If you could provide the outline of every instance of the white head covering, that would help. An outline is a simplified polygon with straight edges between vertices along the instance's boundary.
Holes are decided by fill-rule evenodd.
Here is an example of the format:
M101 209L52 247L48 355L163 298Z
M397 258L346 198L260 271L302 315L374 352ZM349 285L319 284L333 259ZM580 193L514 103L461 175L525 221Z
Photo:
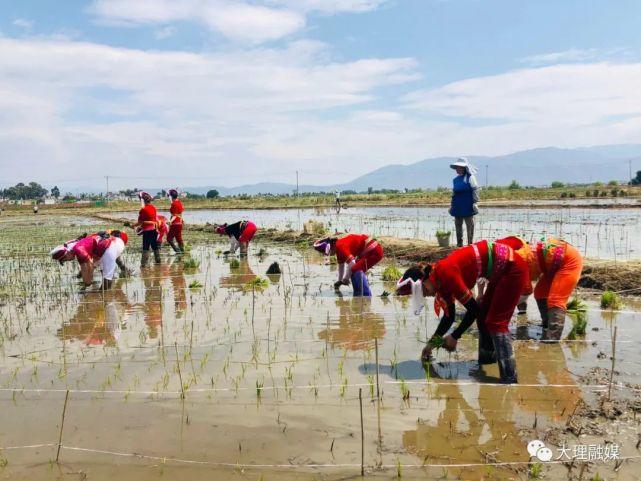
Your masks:
M467 176L468 175L474 175L477 173L477 169L471 164L470 164L468 159L466 158L468 157L459 157L456 162L455 162L449 165L452 169L456 169L456 167L461 167L465 168Z
M422 280L414 280L409 277L405 279L400 279L397 283L397 289L398 289L408 284L411 284L411 307L415 315L419 316L425 304L424 303L422 284Z

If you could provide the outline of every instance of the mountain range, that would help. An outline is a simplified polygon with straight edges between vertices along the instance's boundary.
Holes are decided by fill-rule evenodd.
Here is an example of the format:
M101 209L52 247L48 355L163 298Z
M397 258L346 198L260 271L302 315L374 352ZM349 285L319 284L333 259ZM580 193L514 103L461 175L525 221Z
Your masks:
M567 183L589 183L598 181L605 182L612 180L625 181L630 180L630 171L634 175L637 169L641 169L641 145L633 144L625 144L565 149L551 147L532 149L499 156L468 156L469 162L477 168L477 178L479 185L507 185L514 180L525 186L543 186L555 181ZM404 189L450 187L454 175L449 166L457 157L438 157L426 159L412 164L393 164L379 168L345 183L332 185L299 185L299 192L327 192L351 190L361 192L371 187L375 190L386 189ZM257 183L230 188L219 186L203 186L183 187L185 191L202 194L212 189L218 190L221 196L245 194L282 194L293 193L297 187L293 184L281 183Z

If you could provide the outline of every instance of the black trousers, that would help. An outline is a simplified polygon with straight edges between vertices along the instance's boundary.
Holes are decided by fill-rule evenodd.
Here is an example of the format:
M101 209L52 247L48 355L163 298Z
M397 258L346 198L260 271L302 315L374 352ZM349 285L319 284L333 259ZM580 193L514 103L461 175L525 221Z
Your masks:
M158 235L156 230L144 231L142 235L143 247L143 251L156 250L158 249L157 238Z

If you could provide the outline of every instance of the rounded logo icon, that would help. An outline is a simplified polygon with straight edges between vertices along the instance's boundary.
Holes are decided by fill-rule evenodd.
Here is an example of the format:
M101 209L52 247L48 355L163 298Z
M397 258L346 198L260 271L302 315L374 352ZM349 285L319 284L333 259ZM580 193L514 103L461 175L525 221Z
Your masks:
M542 441L538 440L533 440L529 442L527 446L527 450L531 457L532 457L536 456L539 449L544 448L545 448L545 444Z
M542 447L536 452L536 456L540 461L547 462L551 460L553 455L552 451L550 449L546 447Z

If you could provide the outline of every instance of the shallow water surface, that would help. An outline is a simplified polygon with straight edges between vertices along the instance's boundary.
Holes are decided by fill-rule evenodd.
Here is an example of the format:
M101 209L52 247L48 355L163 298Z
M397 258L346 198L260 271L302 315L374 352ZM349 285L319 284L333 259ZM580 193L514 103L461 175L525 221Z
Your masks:
M515 317L513 325L520 385L511 387L499 386L497 366L477 366L475 332L464 336L455 355L439 351L427 372L418 360L423 343L438 323L429 305L419 317L412 313L406 298L351 299L347 287L339 298L331 288L337 270L314 252L261 243L252 244L249 259L242 259L236 268L220 252L223 242L195 246L191 254L200 267L188 271L179 257L163 253L163 264L139 271L128 279L118 279L114 291L79 294L72 266L59 267L41 257L14 276L23 287L5 291L0 309L2 336L0 375L2 416L0 457L8 462L0 475L12 479L81 479L111 479L116 470L120 479L229 479L232 475L252 479L346 479L359 475L361 459L359 389L363 398L364 460L369 476L395 480L400 470L404 479L478 479L491 473L495 479L527 479L527 443L554 426L563 426L579 401L605 389L600 383L580 384L577 378L596 366L610 368L611 326L618 325L617 382L640 383L638 338L641 316L635 310L604 314L589 300L587 341L540 344L537 311L532 302L527 316ZM284 273L269 280L264 292L249 285L276 260ZM617 480L634 479L641 469L640 461L629 461L617 472ZM376 296L394 287L381 281L382 265L371 270L372 288ZM65 391L69 390L60 455L61 465L49 464L56 456ZM637 455L631 433L621 433L622 455ZM568 472L561 465L551 464L545 468L554 480ZM140 254L129 250L125 258L132 267ZM3 256L5 269L24 262ZM603 465L609 476L615 466ZM190 288L197 279L203 287Z

